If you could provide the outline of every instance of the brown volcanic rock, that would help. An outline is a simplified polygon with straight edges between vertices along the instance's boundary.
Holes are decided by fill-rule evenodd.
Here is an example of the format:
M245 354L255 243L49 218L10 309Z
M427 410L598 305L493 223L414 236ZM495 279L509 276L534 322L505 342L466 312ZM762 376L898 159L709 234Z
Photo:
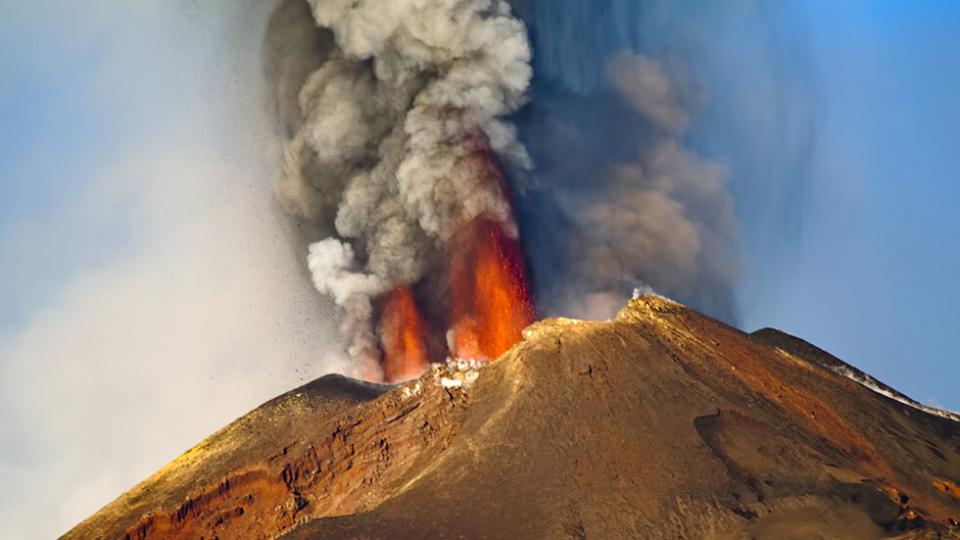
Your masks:
M67 538L637 538L960 538L960 424L879 395L835 371L845 364L803 341L772 330L747 335L664 299L646 297L634 301L611 323L549 320L531 326L522 342L482 372L473 386L444 387L447 368L435 369L416 382L390 389L328 376L268 403L221 431L66 534Z

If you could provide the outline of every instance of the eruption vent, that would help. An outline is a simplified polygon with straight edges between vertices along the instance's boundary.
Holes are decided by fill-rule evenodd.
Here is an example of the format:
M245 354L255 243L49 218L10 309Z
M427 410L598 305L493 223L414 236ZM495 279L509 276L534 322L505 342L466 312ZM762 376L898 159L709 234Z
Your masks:
M276 11L268 37L284 32L288 37L267 60L279 107L291 136L275 191L285 210L301 218L311 240L309 264L316 289L332 297L343 310L342 330L349 352L357 361L357 375L390 382L418 376L430 363L448 356L493 359L510 347L534 316L514 216L500 164L516 170L530 168L530 158L505 117L524 104L532 74L526 29L503 0L311 0L288 0ZM322 30L310 33L303 21L309 16ZM301 88L294 101L290 88Z

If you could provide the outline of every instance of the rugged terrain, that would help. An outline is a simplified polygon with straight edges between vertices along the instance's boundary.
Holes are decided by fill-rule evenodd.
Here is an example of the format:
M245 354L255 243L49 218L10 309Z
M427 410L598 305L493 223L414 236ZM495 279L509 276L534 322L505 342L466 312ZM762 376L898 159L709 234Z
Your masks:
M67 533L64 538L283 538L287 539L396 538L803 538L960 538L960 422L904 404L905 398L886 388L891 400L844 375L856 371L812 345L772 329L748 335L666 300L650 296L633 300L612 323L550 319L529 327L522 342L477 374L470 365L437 367L419 380L396 387L368 385L336 376L326 377L270 401L208 439Z

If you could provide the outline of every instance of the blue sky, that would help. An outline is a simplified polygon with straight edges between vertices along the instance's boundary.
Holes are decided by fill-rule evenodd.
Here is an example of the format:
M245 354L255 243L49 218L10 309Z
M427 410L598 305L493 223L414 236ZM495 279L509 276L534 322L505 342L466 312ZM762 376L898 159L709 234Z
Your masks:
M960 409L958 350L960 291L960 254L954 247L960 224L955 202L960 198L960 101L960 75L953 63L960 46L960 4L949 2L815 2L806 6L815 84L820 96L821 120L799 245L794 249L790 263L775 267L777 284L746 305L747 327L775 326L791 331L869 372L919 400ZM756 261L756 272L763 273L763 261Z
M49 15L52 10L12 8L20 13L4 18L0 40L0 62L5 67L0 88L0 138L0 231L8 231L18 223L56 213L86 189L82 171L89 170L106 158L105 152L114 138L98 102L87 97L101 66L106 44L97 39L73 38L64 21ZM50 292L49 281L40 287L29 261L11 256L4 266L0 289L4 298L17 300L4 302L0 312L0 331L22 317L41 297ZM88 249L106 256L116 247L89 242ZM29 32L41 25L47 40ZM78 257L65 266L70 268L81 264L84 257Z
M100 0L80 5L49 1L4 2L0 30L0 459L0 482L16 492L68 493L57 500L0 501L0 520L21 537L52 537L241 412L307 379L343 365L316 354L316 344L333 340L335 323L304 282L284 228L270 208L270 180L278 151L265 110L259 71L259 42L263 13L239 2L231 8L187 0L119 3ZM960 75L954 63L960 48L960 2L881 2L798 1L779 30L804 36L803 65L781 65L799 91L814 93L817 130L797 234L778 229L750 233L782 243L782 250L752 249L750 270L739 291L746 330L774 325L813 342L923 402L960 410L956 337L960 334L960 254L957 250L960 151ZM136 456L116 450L130 445L146 449Z

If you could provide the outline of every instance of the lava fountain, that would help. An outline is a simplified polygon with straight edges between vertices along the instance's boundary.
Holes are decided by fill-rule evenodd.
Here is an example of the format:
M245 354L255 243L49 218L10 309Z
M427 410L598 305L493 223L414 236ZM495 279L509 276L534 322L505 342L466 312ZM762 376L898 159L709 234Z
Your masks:
M449 293L445 306L446 316L444 320L431 325L426 321L412 289L403 286L380 297L381 307L377 331L382 352L381 364L384 382L399 382L417 377L427 369L432 359L439 360L444 353L431 346L431 328L442 324L446 329L446 356L453 358L493 361L521 339L523 329L534 321L535 311L526 276L524 256L518 239L507 234L499 224L484 218L479 218L454 235L447 248L448 265L446 269Z
M523 256L518 240L510 237L497 224L484 220L480 220L467 228L464 240L454 243L451 255L451 292L452 296L451 323L447 341L451 355L458 358L493 361L520 339L522 330L534 321L534 311L525 273Z
M446 355L452 358L493 361L521 339L523 329L535 320L535 311L526 276L523 253L518 239L511 237L495 222L481 218L462 229L452 240L448 248L449 265L447 269L449 292L446 320ZM384 382L399 382L417 377L427 369L431 361L430 329L417 303L417 298L410 287L401 287L380 297L381 308L377 330L382 351L381 364Z
M437 361L445 357L486 361L493 361L521 339L523 329L535 320L535 311L526 271L524 254L511 217L505 222L482 216L461 227L446 243L444 250L445 262L439 264L438 274L446 276L443 288L447 294L438 294L435 287L419 287L422 301L440 306L427 318L418 305L418 297L410 287L401 287L381 296L378 332L382 352L381 363L384 382L398 382L417 377L427 369L431 361ZM487 187L494 184L504 200L509 200L509 190L497 162L484 137L476 134L471 141L474 151L465 161Z
M429 364L429 355L426 342L426 328L411 288L405 287L387 293L382 299L383 305L378 327L378 332L383 352L382 363L383 377L385 381L402 381L417 377L426 370Z

